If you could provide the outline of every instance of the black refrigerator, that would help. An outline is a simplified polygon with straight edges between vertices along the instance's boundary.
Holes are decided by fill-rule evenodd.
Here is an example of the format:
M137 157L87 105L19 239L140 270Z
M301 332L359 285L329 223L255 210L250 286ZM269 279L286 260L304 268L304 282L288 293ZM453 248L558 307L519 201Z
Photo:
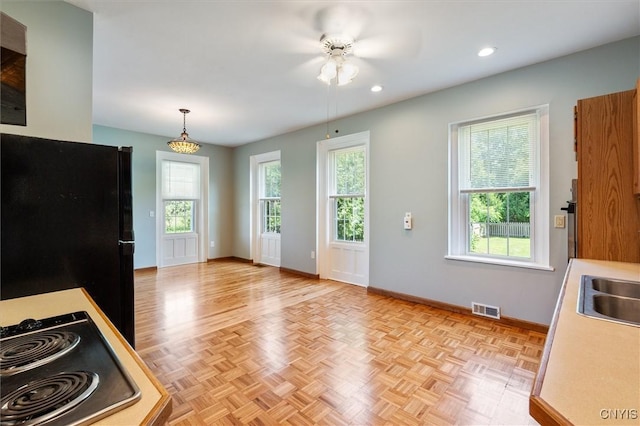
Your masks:
M132 148L105 146L89 143L70 142L6 134L0 134L1 240L0 299L8 299L78 287L83 287L130 344L134 347L134 292L133 263L134 241L132 218L132 185L131 164Z

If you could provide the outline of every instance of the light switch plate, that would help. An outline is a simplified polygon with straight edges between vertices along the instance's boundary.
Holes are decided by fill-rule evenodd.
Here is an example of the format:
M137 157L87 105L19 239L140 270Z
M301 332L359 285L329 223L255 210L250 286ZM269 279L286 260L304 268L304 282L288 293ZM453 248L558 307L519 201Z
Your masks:
M565 216L563 215L555 215L554 218L554 224L555 228L564 228L565 226Z

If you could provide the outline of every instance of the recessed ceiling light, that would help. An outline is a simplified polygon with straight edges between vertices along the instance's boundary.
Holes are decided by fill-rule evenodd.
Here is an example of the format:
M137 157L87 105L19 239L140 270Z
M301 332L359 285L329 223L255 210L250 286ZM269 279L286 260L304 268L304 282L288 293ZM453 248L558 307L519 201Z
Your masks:
M496 48L492 47L487 47L482 49L478 52L478 56L483 57L489 56L493 54L496 50Z
M373 92L378 92L382 91L383 87L379 85L376 85L372 86L370 90Z

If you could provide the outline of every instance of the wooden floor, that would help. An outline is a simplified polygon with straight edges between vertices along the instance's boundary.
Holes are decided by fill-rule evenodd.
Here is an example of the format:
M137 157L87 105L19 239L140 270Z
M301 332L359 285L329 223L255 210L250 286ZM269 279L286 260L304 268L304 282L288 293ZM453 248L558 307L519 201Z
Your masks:
M137 351L172 395L174 408L169 424L290 424L367 425L390 424L495 424L518 425L537 424L528 414L528 397L542 351L545 334L501 325L492 320L452 313L404 301L367 293L365 288L329 281L306 279L271 268L230 261L217 261L209 263L174 267L136 273Z

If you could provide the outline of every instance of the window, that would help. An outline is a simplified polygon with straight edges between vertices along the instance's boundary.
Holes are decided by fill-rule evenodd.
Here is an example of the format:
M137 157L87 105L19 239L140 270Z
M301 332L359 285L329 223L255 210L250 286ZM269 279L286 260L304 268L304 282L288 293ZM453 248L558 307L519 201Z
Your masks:
M450 133L450 201L449 258L548 269L548 117L548 106L501 116L453 124Z
M169 234L180 233L187 233L194 232L194 201L190 200L187 201L181 200L164 201L165 213L165 233Z
M281 203L280 199L281 173L280 160L260 163L260 185L261 223L262 233L280 233L281 223Z
M365 195L366 181L365 149L363 145L358 147L335 150L330 153L331 180L330 181L330 197L332 201L333 219L333 241L358 242L364 242Z
M195 232L195 204L200 195L200 164L171 161L162 161L163 172L162 193L164 212L164 230L165 234L187 233Z

